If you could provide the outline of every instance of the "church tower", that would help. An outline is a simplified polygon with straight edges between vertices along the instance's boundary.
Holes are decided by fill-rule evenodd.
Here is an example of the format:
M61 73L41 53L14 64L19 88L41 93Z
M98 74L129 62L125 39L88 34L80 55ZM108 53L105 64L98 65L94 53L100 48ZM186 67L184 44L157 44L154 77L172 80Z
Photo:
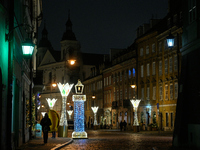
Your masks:
M44 22L44 27L42 31L42 37L40 41L39 41L37 54L36 55L36 64L37 68L39 66L41 62L44 57L45 54L47 50L52 51L53 51L53 48L49 40L48 39L48 32L46 28L46 24Z
M66 60L66 61L70 59L75 58L75 60L78 56L80 52L80 44L76 39L75 35L72 30L72 23L70 19L70 12L68 15L68 19L66 23L66 30L63 35L60 44L61 42L61 60Z
M69 77L68 82L75 83L79 80L77 79L82 79L81 75L80 71L81 73L82 68L81 53L80 48L81 48L80 44L76 39L74 32L72 30L72 23L70 19L70 11L68 14L68 19L65 25L66 25L66 30L64 33L60 42L61 44L61 61L65 61L66 63L67 68L69 68L68 73L67 73L70 78ZM73 60L71 59L76 60L74 65L69 65L68 61Z

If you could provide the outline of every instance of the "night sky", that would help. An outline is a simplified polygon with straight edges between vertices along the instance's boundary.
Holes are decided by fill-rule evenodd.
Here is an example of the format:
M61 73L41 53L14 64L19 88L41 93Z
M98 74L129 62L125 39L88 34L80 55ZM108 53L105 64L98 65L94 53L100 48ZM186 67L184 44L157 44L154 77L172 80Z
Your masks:
M48 31L48 38L52 44L53 48L56 50L60 50L60 41L66 29L65 24L68 18L68 13L70 9L70 18L73 24L72 29L75 34L76 38L81 44L81 52L92 53L108 54L111 47L112 48L126 48L132 44L136 37L136 30L139 26L149 22L152 17L155 19L163 18L167 13L168 4L168 0L43 0L43 21L39 29L39 41L41 38L41 32L44 26L44 19L46 23L46 27Z

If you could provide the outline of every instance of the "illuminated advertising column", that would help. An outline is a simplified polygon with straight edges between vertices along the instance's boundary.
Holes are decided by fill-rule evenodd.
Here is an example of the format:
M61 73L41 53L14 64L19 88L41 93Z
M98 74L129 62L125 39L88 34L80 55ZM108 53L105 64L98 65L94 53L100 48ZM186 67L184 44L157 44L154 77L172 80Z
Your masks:
M73 112L73 110L67 110L69 117L70 120L71 118L71 116Z
M84 117L84 103L86 100L86 95L82 95L83 90L84 86L84 84L83 86L80 80L79 80L77 84L75 86L76 95L73 95L73 99L72 99L74 102L74 132L72 134L72 138L87 138L87 133L85 132Z
M98 107L91 107L93 111L94 115L94 126L98 125L97 121L96 116L98 109Z
M134 121L133 126L139 126L137 114L137 109L141 100L130 100L133 106L134 110Z
M71 84L69 85L68 83L64 84L58 83L58 87L62 96L62 108L60 121L59 125L58 134L59 137L67 137L67 131L68 127L67 120L66 107L67 97L73 86L73 84Z

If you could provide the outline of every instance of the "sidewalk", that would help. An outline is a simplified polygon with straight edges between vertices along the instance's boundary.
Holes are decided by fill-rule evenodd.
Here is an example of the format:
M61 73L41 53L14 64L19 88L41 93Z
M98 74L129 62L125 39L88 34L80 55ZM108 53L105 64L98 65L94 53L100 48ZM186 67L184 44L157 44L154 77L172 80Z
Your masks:
M74 140L71 138L65 137L67 138L60 137L52 138L51 139L52 135L53 134L49 133L48 138L48 140L46 144L44 144L43 139L42 137L38 137L28 141L29 142L25 143L21 146L15 149L18 150L57 150L70 143Z

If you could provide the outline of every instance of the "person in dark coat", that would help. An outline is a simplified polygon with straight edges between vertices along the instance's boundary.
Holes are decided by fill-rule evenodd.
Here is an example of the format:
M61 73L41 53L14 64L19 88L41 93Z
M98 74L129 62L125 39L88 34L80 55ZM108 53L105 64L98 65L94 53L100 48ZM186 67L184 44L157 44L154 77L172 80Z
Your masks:
M124 132L126 130L126 126L127 124L125 120L124 120L123 124L124 128Z
M50 131L50 127L48 127L52 124L50 118L49 118L47 113L46 113L44 118L41 120L40 124L42 127L43 135L44 143L47 143L48 137L48 131Z
M120 131L122 131L123 126L123 122L121 120L120 125Z

